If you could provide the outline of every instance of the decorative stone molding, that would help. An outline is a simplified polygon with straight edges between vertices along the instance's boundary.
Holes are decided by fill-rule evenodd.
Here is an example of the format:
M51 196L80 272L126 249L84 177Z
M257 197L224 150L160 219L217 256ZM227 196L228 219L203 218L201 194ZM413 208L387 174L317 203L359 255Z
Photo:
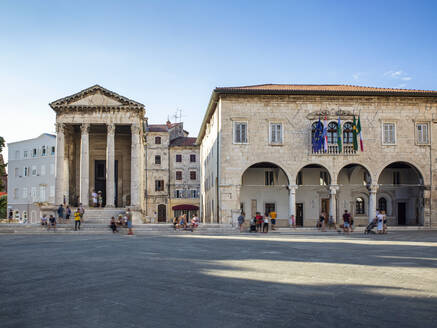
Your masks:
M379 188L379 185L377 184L373 184L368 187L370 193L374 193L376 194Z
M329 119L327 120L337 119L340 115L340 118L344 120L348 119L352 119L354 114L350 111L340 109L338 110L331 110L333 111L325 110L321 110L312 112L307 115L307 119L314 120L319 118L323 119L325 116Z
M335 195L339 189L339 186L337 185L331 185L329 186L330 194Z
M132 134L139 134L140 132L140 126L137 124L132 124L131 127Z

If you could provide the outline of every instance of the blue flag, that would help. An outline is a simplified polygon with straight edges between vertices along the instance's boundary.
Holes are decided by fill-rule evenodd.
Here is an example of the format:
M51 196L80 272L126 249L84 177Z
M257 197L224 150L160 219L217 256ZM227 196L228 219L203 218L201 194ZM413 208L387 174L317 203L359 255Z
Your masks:
M323 148L324 141L323 140L323 126L319 117L319 120L316 125L314 133L312 142L313 150L316 154L317 153Z

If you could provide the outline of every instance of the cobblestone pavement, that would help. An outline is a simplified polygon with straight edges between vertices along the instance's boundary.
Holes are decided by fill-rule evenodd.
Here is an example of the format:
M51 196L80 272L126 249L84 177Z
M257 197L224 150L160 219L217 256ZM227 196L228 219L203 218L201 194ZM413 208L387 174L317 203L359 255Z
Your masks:
M394 232L384 236L356 234L347 236L330 233L300 233L223 235L157 234L138 236L96 235L0 235L0 327L7 327L276 327L437 327L437 231L411 231L407 232Z

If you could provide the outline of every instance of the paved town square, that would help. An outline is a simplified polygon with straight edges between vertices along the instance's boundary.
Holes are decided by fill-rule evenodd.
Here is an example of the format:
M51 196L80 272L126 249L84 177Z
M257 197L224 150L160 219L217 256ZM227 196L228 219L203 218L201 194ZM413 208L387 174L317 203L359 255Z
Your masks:
M437 231L409 231L367 236L358 233L348 236L331 233L306 232L274 234L198 234L184 233L152 234L137 236L81 234L26 235L6 234L0 236L0 319L2 327L280 327L437 327Z

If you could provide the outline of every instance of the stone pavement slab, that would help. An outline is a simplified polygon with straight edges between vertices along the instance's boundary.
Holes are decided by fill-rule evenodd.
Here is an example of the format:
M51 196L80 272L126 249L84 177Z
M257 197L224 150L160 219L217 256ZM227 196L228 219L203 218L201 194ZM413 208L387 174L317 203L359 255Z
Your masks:
M349 236L311 232L268 234L153 234L137 236L68 234L20 235L6 234L0 235L0 327L9 327L437 327L437 231L410 231L367 236L357 234Z

